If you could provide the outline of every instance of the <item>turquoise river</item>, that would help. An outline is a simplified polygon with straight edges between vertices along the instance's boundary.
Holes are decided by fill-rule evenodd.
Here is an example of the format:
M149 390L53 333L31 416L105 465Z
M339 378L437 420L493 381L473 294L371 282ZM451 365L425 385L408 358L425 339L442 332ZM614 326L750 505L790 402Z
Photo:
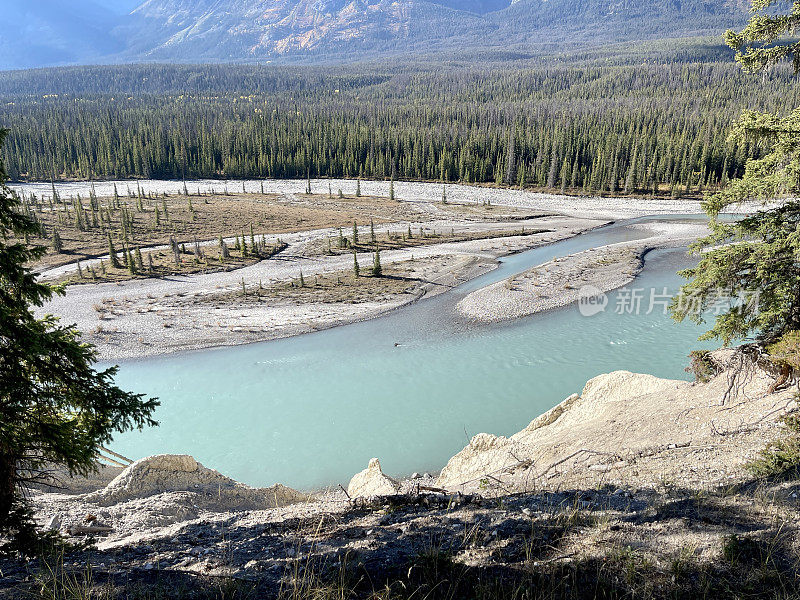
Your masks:
M684 250L659 250L648 253L645 268L630 287L646 290L639 314L617 313L620 291L611 293L606 311L592 317L583 317L575 305L504 324L477 325L460 320L452 308L463 294L556 257L614 242L642 237L644 233L621 222L565 241L507 257L498 269L437 297L418 302L372 320L287 339L244 346L215 349L122 362L117 381L122 387L161 398L157 427L118 436L111 448L133 458L159 453L190 453L207 466L253 486L278 482L305 490L346 482L374 456L380 457L385 471L396 476L439 469L478 432L511 435L572 393L580 392L587 379L621 368L671 378L689 378L684 370L689 350L708 346L697 342L701 327L673 323L659 303L650 311L650 290L675 292L681 281L675 271L690 264Z

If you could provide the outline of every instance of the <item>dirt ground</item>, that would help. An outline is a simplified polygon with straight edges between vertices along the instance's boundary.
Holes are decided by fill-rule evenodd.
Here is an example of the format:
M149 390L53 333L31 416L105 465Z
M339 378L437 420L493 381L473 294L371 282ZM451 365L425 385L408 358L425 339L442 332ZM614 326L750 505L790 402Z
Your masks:
M48 248L48 253L33 266L40 270L108 254L108 236L110 232L117 251L121 251L124 244L132 248L167 244L173 236L177 243L189 245L197 241L213 240L219 237L248 236L252 227L256 236L341 227L347 232L355 222L363 226L371 222L380 227L382 223L425 220L429 211L413 203L400 202L374 196L339 196L291 194L225 194L162 196L151 194L142 197L96 198L94 211L91 200L82 197L80 209L74 200L58 203L51 209L49 201L40 198L32 211L45 229L46 238L31 240ZM442 215L475 217L489 220L496 219L522 218L532 212L511 208L480 207L448 204L442 206ZM61 252L53 251L53 231L58 230L63 246ZM80 229L77 224L76 212L82 212L85 223Z

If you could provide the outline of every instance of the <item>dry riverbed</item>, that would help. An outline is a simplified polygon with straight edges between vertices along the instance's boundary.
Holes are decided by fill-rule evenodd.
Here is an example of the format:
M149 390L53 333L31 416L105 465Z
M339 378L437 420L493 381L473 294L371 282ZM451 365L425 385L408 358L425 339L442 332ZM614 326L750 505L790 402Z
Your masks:
M379 252L384 277L369 277L375 254L370 250L372 229L368 224L360 227L356 254L363 277L354 278L352 250L338 248L339 228L281 234L280 241L288 246L273 257L238 269L106 283L89 283L69 286L66 296L55 298L43 309L76 324L87 340L97 346L101 358L111 360L216 346L241 344L289 336L371 318L420 298L445 291L496 266L498 257L573 236L600 225L602 221L564 217L521 214L516 209L496 210L487 221L474 214L468 219L437 219L401 224L382 224L374 234L390 248ZM277 236L264 240L268 244L277 243ZM55 271L63 278L65 267L60 267ZM335 245L328 251L329 241Z
M607 292L629 284L641 270L645 253L651 249L688 245L707 232L705 225L673 222L633 226L648 230L653 235L643 240L623 242L588 250L553 260L471 293L458 303L457 310L463 315L474 320L484 322L496 322L515 319L574 303L587 293Z
M156 257L155 279L146 272L136 273L136 280L122 267L109 276L117 283L95 283L91 274L101 272L103 255L83 261L84 278L78 278L75 261L44 269L44 279L88 282L69 287L66 296L56 298L43 309L75 324L105 359L114 360L182 350L261 341L298 334L377 316L425 295L438 293L493 268L498 257L564 239L622 216L699 211L698 203L687 201L576 198L467 186L448 186L448 203L442 203L440 185L397 182L395 201L389 200L385 182L362 182L363 197L351 195L355 182L331 182L335 194L320 193L323 182L312 181L313 195L301 194L305 182L263 181L264 194L252 190L263 182L240 182L246 193L220 196L221 182L190 182L192 208L176 182L142 182L142 198L123 198L126 207L110 210L109 227L125 218L138 234L158 245L177 229L187 249L178 269L170 266L174 254L163 246L141 249L146 265L151 251ZM581 285L592 285L604 291L626 284L637 272L637 262L648 248L687 243L703 231L699 227L685 224L649 225L654 239L624 247L601 249L560 260L468 296L460 307L467 316L484 321L514 318L573 302ZM363 273L371 268L375 243L381 250L381 261L388 276L377 281L342 283L353 268L353 246ZM71 248L73 255L98 256L106 239L101 228L75 232L70 244L89 243L89 249ZM267 261L242 256L233 246L243 232L248 244L253 238L265 248L284 248ZM223 236L233 255L227 262L219 260L219 240L210 236ZM108 202L110 184L96 184L101 205ZM77 195L81 184L64 184L60 193ZM58 221L42 203L40 219ZM44 198L48 186L25 188ZM161 207L161 229L153 225L157 208ZM358 223L358 241L353 238L352 220ZM308 286L294 285L302 272ZM164 221L164 192L170 221ZM351 194L337 195L340 188Z

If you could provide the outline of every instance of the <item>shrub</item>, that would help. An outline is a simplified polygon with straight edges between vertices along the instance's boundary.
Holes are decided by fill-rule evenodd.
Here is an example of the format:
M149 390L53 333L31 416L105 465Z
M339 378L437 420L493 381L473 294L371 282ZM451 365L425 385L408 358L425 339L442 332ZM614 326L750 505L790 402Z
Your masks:
M711 356L711 352L707 350L696 350L689 353L690 363L685 370L695 376L696 383L705 383L709 381L720 372L718 365L714 362Z

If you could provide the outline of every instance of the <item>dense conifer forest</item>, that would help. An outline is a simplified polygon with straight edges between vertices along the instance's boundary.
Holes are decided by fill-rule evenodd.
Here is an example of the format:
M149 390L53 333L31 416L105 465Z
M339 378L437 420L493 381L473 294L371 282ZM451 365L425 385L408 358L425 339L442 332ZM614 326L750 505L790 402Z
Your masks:
M260 178L363 177L488 183L584 193L695 194L741 174L746 160L762 153L758 144L728 142L729 124L746 108L782 112L798 104L798 87L788 71L778 69L756 80L742 72L714 47L680 48L667 61L626 49L568 57L476 65L474 61L396 66L385 64L340 67L166 66L81 67L0 73L0 125L12 130L2 154L13 180L203 177Z

